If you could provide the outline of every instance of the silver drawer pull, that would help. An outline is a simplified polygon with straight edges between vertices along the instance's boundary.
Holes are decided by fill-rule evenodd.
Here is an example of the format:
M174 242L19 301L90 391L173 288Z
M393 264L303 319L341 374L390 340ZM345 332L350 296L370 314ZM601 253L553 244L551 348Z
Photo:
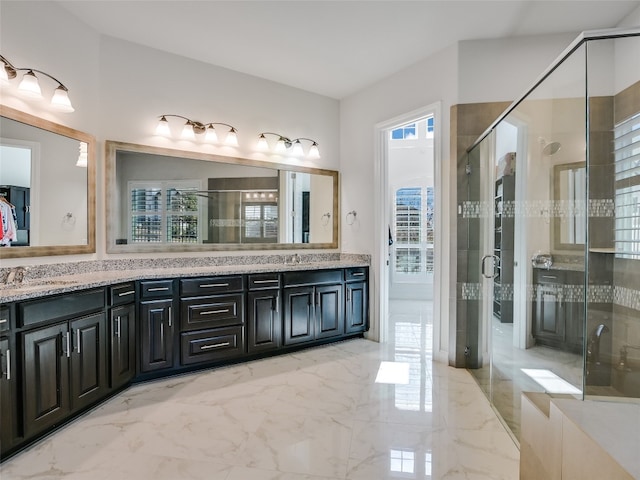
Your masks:
M0 324L3 324L8 322L8 319L0 319Z
M275 279L272 280L256 280L252 283L257 284L275 283L277 283L279 282L279 280Z
M126 292L120 293L117 295L120 297L131 295L135 293L135 290L131 290ZM151 291L151 289L148 290Z
M148 291L151 292L164 291L168 291L169 289L169 287L157 287L153 288L149 288Z
M230 342L224 342L224 343L209 345L205 345L201 347L201 350L205 350L223 347L231 345L230 344Z
M357 273L352 273L352 276L364 276L364 272L355 272Z
M223 313L227 313L231 310L227 309L223 309L221 310L204 311L198 313L201 315L206 315Z
M557 279L557 276L547 275L542 275L542 278L551 279Z
M202 284L201 283L200 288L221 287L228 287L229 285L229 283L219 283L215 284Z

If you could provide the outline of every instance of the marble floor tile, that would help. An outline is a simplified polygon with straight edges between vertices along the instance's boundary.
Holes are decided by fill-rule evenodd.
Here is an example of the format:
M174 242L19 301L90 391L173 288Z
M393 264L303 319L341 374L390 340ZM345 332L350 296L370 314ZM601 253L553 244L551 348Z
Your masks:
M468 371L432 362L427 307L416 302L403 306L400 301L391 342L380 344L362 339L346 341L271 358L135 385L0 465L1 480L191 480L365 480L409 478L424 479L483 479L514 480L518 478L518 449L498 419L481 390ZM409 377L401 383L374 383L382 361L407 363Z

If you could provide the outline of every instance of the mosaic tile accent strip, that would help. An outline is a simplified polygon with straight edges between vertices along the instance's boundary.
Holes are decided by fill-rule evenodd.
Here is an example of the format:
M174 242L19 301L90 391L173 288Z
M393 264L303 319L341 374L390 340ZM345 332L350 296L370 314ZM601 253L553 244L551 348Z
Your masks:
M623 287L616 287L609 285L588 285L586 300L589 303L613 304L626 307L640 312L640 291ZM585 303L585 289L583 285L557 284L534 285L527 284L527 301L535 301L542 290L546 293L554 293L563 303ZM484 298L481 283L461 283L461 300L477 301ZM514 288L512 283L493 286L494 298L500 301L509 301L514 300Z
M613 199L590 199L587 208L584 201L550 200L503 201L494 209L493 201L464 201L462 205L462 218L490 218L497 211L505 218L521 217L532 218L568 218L583 217L587 215L591 218L606 217L615 217L615 204Z
M640 291L628 288L622 287L615 287L614 292L614 304L626 307L631 309L640 311Z

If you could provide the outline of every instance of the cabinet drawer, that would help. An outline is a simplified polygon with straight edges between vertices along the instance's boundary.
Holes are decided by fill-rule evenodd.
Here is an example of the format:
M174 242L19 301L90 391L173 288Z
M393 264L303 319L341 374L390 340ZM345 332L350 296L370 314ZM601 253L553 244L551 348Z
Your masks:
M213 329L203 331L181 333L181 361L183 365L215 361L239 356L244 353L244 327L239 326L223 328Z
M305 271L287 272L283 274L283 282L284 286L313 285L324 284L341 283L343 275L342 270L318 270L316 271Z
M140 282L140 294L141 298L145 299L152 298L164 298L169 297L173 295L173 280L160 280L158 281L144 281Z
M105 289L97 289L76 293L50 297L38 300L34 300L18 304L19 322L21 327L60 320L105 308Z
M552 284L564 284L565 280L564 272L555 270L541 270L537 269L539 270L535 270L535 282L545 284L543 283Z
M198 330L226 326L244 324L244 314L243 310L244 300L244 294L235 294L233 295L226 295L203 297L186 298L181 300L181 331Z
M248 276L248 290L258 290L268 288L279 288L281 284L280 278L280 274L276 273L269 273L265 274L253 274Z
M345 281L362 281L367 279L367 267L354 267L350 268L346 268L344 271L344 277Z
M209 277L189 279L184 279L180 281L181 287L181 296L204 295L219 293L224 293L236 291L242 291L244 288L243 276L239 275L235 276Z
M0 333L11 329L12 322L11 313L11 308L7 305L2 305L0 308Z
M135 284L132 282L129 283L123 284L110 287L109 292L109 301L110 306L115 306L135 302Z

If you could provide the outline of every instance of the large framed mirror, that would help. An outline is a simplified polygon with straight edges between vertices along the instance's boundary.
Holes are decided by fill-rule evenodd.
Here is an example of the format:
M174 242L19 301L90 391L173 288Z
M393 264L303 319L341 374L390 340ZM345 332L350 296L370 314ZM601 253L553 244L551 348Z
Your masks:
M586 167L585 162L572 163L555 165L553 169L553 186L555 210L553 217L553 240L554 249L559 251L570 250L583 250L586 242Z
M0 104L0 200L4 219L0 250L0 258L15 258L56 255L85 254L95 252L95 139L89 134L4 106Z
M113 253L211 251L301 249L335 249L338 245L338 171L279 164L254 160L111 141L106 141L107 251Z

